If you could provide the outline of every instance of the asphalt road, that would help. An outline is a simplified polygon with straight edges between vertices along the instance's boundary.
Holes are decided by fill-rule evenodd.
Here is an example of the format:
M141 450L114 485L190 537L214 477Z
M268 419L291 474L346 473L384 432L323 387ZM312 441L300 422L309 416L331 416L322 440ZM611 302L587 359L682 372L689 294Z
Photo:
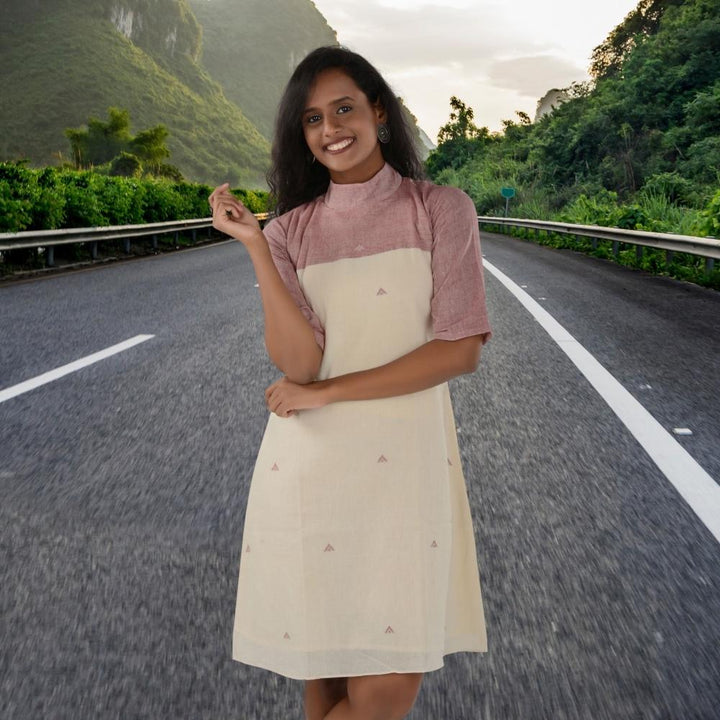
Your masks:
M267 417L262 392L277 377L263 353L261 309L251 267L239 243L228 243L0 287L0 390L142 333L154 338L0 404L0 716L3 720L104 718L302 720L302 683L229 659L242 526L252 466ZM720 717L720 545L576 367L503 285L487 274L488 300L494 332L477 373L451 382L476 536L489 640L489 653L447 655L444 668L426 675L410 720L715 720ZM484 256L542 303L666 428L689 427L694 434L677 438L709 474L720 480L720 332L720 294L675 281L647 276L603 261L499 236L483 235Z

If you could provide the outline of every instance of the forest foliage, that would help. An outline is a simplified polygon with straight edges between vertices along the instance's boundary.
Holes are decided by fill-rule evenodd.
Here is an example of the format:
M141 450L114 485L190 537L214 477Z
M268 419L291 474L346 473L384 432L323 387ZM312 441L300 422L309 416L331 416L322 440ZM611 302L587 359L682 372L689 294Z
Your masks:
M510 215L688 234L716 235L720 221L720 0L643 0L593 53L592 82L567 87L568 100L533 124L522 112L514 120L504 120L502 133L492 133L476 124L472 110L456 97L451 99L451 121L440 131L438 148L427 160L428 173L436 182L459 186L471 195L481 215L503 214L502 186L513 186L518 194L511 204Z
M180 181L159 177L122 177L86 170L80 171L50 167L39 169L27 168L24 163L0 162L0 232L73 228L160 222L209 217L210 211L208 199L213 187L205 184ZM236 188L231 191L254 213L266 212L268 203L268 192Z

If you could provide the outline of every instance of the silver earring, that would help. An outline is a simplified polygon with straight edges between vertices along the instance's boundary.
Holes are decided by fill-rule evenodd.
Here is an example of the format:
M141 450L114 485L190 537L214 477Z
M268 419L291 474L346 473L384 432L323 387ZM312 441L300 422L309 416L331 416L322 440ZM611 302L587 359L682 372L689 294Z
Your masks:
M386 144L390 141L391 135L390 131L388 127L384 122L377 127L377 135L378 139L381 143Z

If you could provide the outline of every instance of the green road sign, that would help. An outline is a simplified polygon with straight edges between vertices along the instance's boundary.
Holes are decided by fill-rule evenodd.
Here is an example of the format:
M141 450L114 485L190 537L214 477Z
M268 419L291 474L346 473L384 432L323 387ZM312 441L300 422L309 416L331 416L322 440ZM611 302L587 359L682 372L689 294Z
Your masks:
M515 196L515 189L511 187L503 187L501 190L501 196L507 199L511 198Z

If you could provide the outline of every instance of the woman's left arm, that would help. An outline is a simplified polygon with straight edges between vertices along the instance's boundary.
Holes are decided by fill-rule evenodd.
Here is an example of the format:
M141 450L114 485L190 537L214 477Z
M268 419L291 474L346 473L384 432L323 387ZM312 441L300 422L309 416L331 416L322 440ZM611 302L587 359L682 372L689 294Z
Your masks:
M299 385L283 378L266 389L265 396L268 409L281 417L289 417L299 410L317 408L336 402L378 399L418 392L440 384L459 375L474 372L478 366L485 335L474 335L456 340L433 340L385 365L303 385Z

